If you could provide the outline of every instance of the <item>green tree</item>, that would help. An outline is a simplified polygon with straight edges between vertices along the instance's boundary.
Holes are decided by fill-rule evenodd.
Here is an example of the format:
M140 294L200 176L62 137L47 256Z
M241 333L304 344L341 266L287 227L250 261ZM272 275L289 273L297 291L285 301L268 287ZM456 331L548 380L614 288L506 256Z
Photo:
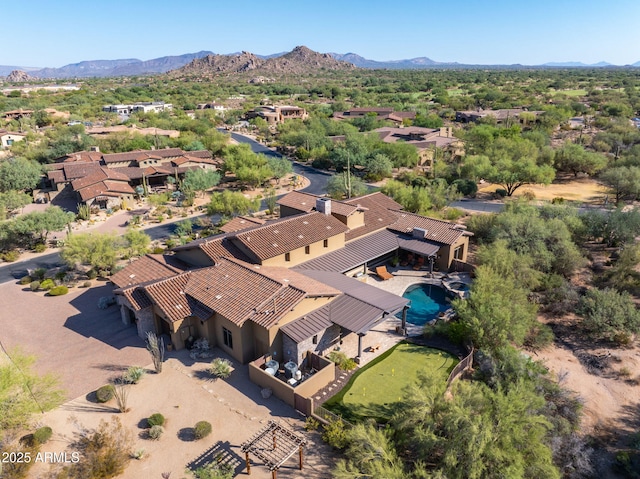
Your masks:
M608 288L602 290L593 288L589 290L587 294L580 299L577 312L583 316L582 327L594 338L626 344L630 341L630 335L640 332L640 312L636 307L632 297L627 293Z
M121 253L121 239L114 234L102 234L83 233L68 235L62 248L60 253L63 260L73 268L78 264L88 265L97 270L111 270L115 265Z
M585 233L588 238L605 243L609 247L626 245L632 243L640 233L640 212L636 209L624 210L622 207L612 211L589 211L581 216L582 220L585 225Z
M194 169L186 172L182 183L182 188L186 191L203 194L207 190L212 188L218 185L220 181L220 174L214 170L208 169Z
M279 183L282 178L288 174L293 172L291 161L285 157L280 157L269 156L267 159L267 165L269 169L272 173L272 177Z
M0 192L7 192L11 190L16 190L20 191L34 189L39 182L42 175L42 169L40 165L35 162L20 158L14 158L0 162Z
M600 176L600 180L608 186L615 197L615 204L620 203L623 199L628 198L635 199L640 197L640 166L619 166L606 169Z
M66 212L57 206L50 206L43 212L34 212L23 215L16 218L11 227L13 231L25 236L29 236L44 244L48 239L49 233L64 230L69 224L75 220L75 215L70 212Z
M517 189L526 184L550 184L555 176L555 171L551 166L544 164L538 164L538 149L533 143L527 140L517 139L497 138L489 149L486 156L476 156L468 157L465 162L465 169L474 177L481 178L500 185L507 191L507 195L511 196Z
M47 411L61 404L64 398L64 394L58 387L58 380L52 374L40 375L35 370L35 357L26 355L17 348L0 357L0 442L9 431L25 428L34 413Z
M260 201L256 198L253 199L245 197L242 193L225 190L222 192L212 194L210 203L207 206L207 212L209 215L220 214L227 216L231 216L244 215L250 212L259 210L260 205Z
M576 176L581 173L592 176L604 168L607 164L607 158L603 155L599 153L587 152L584 147L578 144L567 142L555 152L554 166L558 170L572 173Z
M378 153L365 160L364 164L366 171L366 178L370 181L379 181L385 178L391 177L392 173L393 165L390 159L384 154Z
M28 194L19 191L11 190L0 194L0 220L6 219L7 214L10 214L17 209L24 207L32 202L32 197Z
M274 188L269 188L265 190L265 201L267 208L267 212L270 214L274 214L277 204L277 199L278 199L276 191Z
M349 198L359 196L366 194L368 188L362 179L346 172L344 172L332 176L327 183L327 192L332 198L337 199Z
M124 241L122 246L124 254L127 258L130 258L144 255L148 252L151 241L150 237L142 231L133 228L129 228L122 238Z
M481 245L478 249L476 255L477 261L479 265L486 265L503 278L505 282L511 282L524 288L530 290L534 289L540 285L542 273L534 268L535 260L532 256L520 254L509 248L508 242L502 238L488 245Z

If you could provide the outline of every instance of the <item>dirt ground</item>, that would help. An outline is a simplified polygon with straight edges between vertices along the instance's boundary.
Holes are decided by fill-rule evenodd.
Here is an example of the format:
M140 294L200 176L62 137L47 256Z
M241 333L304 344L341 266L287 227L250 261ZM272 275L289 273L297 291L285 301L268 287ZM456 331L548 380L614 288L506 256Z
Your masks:
M193 361L185 351L174 353L165 361L162 373L157 374L150 368L139 384L129 386L129 412L118 414L114 400L104 404L92 402L92 395L79 397L40 418L39 422L51 426L54 432L53 439L41 449L52 452L73 451L69 444L80 428L95 428L102 419L109 421L115 415L132 434L134 439L134 451L145 451L141 459L132 459L122 478L160 478L163 473L170 472L172 478L192 477L185 470L220 457L235 468L237 477L247 476L241 444L267 425L268 420L275 420L308 440L305 449L303 471L298 470L298 452L282 466L278 473L279 478L320 479L330 477L329 471L334 461L330 448L323 443L318 432L305 432L303 419L290 407L275 397L262 399L259 387L249 381L247 367L237 366L229 379L213 381L207 371L208 361ZM164 434L157 442L146 437L146 418L154 413L162 413L166 419ZM202 420L210 421L214 429L211 435L199 441L194 440L192 430L195 423ZM259 479L271 479L271 474L258 458L252 457L251 477ZM35 478L49 469L49 465L36 464L40 468L32 470ZM225 356L220 350L214 350L215 356Z
M514 196L517 197L527 192L532 192L537 200L545 200L550 201L556 198L563 198L568 201L573 201L590 204L603 204L607 195L607 188L597 181L590 178L581 178L568 177L559 179L547 186L541 185L526 185L519 188L515 191ZM496 189L502 188L502 186L495 184L486 183L479 186L478 195L492 195Z

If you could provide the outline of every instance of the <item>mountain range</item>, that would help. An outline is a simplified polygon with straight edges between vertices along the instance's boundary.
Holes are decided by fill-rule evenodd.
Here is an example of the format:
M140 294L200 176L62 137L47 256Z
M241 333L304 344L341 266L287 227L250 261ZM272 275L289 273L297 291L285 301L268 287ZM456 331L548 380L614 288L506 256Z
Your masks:
M316 62L315 68L341 69L354 67L345 67L342 62L366 69L409 69L491 67L522 67L522 65L471 65L454 62L438 62L426 57L399 60L381 61L370 60L354 53L341 54L337 53L320 54L305 47L297 47L290 52L284 52L266 55L260 55L244 52L229 54L215 54L209 51L203 51L174 56L166 56L144 61L133 58L128 59L83 61L58 68L47 68L8 66L0 66L0 75L5 76L16 70L21 70L36 78L73 78L129 76L159 74L187 67L193 72L206 66L219 73L223 72L256 70L268 72L287 72L296 74L313 68ZM567 61L569 62L549 62L537 67L559 68L586 68L612 67L616 66L606 62L591 64ZM640 61L628 66L640 67Z

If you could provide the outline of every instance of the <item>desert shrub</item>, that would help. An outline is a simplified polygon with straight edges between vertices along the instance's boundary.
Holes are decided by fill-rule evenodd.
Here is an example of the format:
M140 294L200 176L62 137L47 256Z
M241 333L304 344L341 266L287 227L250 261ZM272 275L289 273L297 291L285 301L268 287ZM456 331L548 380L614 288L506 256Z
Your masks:
M18 260L20 255L20 253L16 250L10 250L5 252L1 255L1 259L2 259L6 262L14 262Z
M165 422L165 418L162 414L158 413L153 414L147 418L147 421L148 427L159 426L163 426Z
M317 430L320 424L319 421L314 418L310 416L306 418L305 425L304 427L306 431L313 431Z
M52 429L47 426L38 428L33 435L34 441L38 444L44 444L51 438L52 434Z
M581 298L578 304L577 313L583 316L582 326L593 338L602 339L623 345L628 344L632 334L640 332L640 312L636 308L631 296L625 292L621 293L609 288L601 290L593 288L589 290L586 295Z
M165 251L165 249L161 247L158 246L153 248L152 251L153 254L163 254Z
M495 190L495 194L500 197L503 198L507 196L507 190L500 188L499 188Z
M529 189L522 191L521 197L528 201L532 201L536 199L536 196L534 191Z
M85 431L76 441L71 444L71 450L79 452L79 462L66 465L56 474L55 479L106 479L118 476L124 471L131 459L133 450L133 441L130 432L124 428L118 418L114 417L110 422L102 421L96 430Z
M229 377L232 371L232 365L230 361L226 359L222 358L215 358L212 362L209 368L210 373L217 378L225 379Z
M55 280L57 280L59 282L63 282L65 279L67 275L67 272L65 271L60 271L55 274Z
M41 243L37 243L33 248L36 253L40 253L44 252L47 248L45 244Z
M333 351L328 355L328 359L336 363L338 367L342 370L346 370L346 371L354 369L358 364L352 359L347 357L345 353L337 351Z
M230 464L214 462L206 465L199 468L194 471L194 475L196 479L231 479L235 476L235 472L233 468Z
M30 477L29 471L35 462L35 458L39 451L39 445L33 439L31 434L27 440L11 442L0 445L0 454L3 460L0 464L0 476L3 479L22 479ZM31 459L30 462L5 459L5 454L12 453L24 455L29 455Z
M92 282L90 281L86 281L83 283L83 287L86 288L90 288L92 286Z
M332 447L339 450L343 450L347 447L349 442L345 422L340 418L329 423L328 425L324 426L324 431L322 435L323 440Z
M110 306L116 303L116 301L115 297L111 296L104 296L99 298L97 307L100 309L106 309Z
M86 273L88 279L92 280L97 278L98 274L93 268Z
M49 295L51 296L55 296L64 295L68 293L68 287L64 285L59 285L61 286L56 286L50 289L49 291Z
M145 450L143 449L138 449L132 453L132 458L139 460L143 459L143 458L145 455Z
M130 366L127 370L123 377L124 381L131 384L137 384L142 378L145 374L145 370L143 367L135 366Z
M452 183L456 188L458 192L465 196L474 197L478 191L478 187L476 182L472 180L466 179L457 179Z
M33 291L37 291L40 287L40 281L36 280L34 281L32 281L29 286L32 292Z
M89 220L91 215L91 213L90 206L85 204L78 204L77 209L78 209L77 218L80 220Z
M46 290L47 291L51 289L55 286L55 282L51 279L45 279L40 285L40 289Z
M443 215L444 219L450 221L454 221L462 217L466 214L463 210L456 208L452 208L448 207L443 211Z
M203 438L209 435L212 431L212 426L209 422L205 421L200 421L195 424L194 431L195 439L198 440Z
M46 274L46 269L42 268L37 268L32 272L31 276L33 279L37 279L41 281L44 279L44 275Z
M27 275L26 275L22 277L19 282L20 285L26 285L31 283L32 281L32 280L31 276Z
M96 400L101 403L105 403L112 399L114 394L114 386L109 384L110 385L105 385L99 388L96 392Z
M153 440L159 440L162 435L164 431L163 427L159 425L154 425L149 429L148 434L149 438Z

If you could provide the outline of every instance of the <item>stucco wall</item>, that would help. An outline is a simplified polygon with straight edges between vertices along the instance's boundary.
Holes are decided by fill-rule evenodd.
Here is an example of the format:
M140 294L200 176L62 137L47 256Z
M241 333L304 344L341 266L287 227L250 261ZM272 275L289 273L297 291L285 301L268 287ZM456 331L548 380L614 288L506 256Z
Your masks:
M329 351L340 341L340 327L337 325L333 325L317 334L318 343L313 345L313 337L297 343L284 333L282 335L282 342L283 356L284 360L293 360L297 364L301 364L308 352L313 352L321 356L325 355Z
M345 241L345 237L344 233L340 233L340 234L327 238L327 247L324 247L324 239L309 245L309 254L306 253L306 247L302 247L291 251L289 255L290 260L286 262L286 255L284 254L271 258L263 260L262 264L269 266L276 266L293 267L299 264L344 247Z
M175 256L176 258L194 266L213 266L213 260L206 255L201 249L197 248L192 248L194 249L176 251Z

